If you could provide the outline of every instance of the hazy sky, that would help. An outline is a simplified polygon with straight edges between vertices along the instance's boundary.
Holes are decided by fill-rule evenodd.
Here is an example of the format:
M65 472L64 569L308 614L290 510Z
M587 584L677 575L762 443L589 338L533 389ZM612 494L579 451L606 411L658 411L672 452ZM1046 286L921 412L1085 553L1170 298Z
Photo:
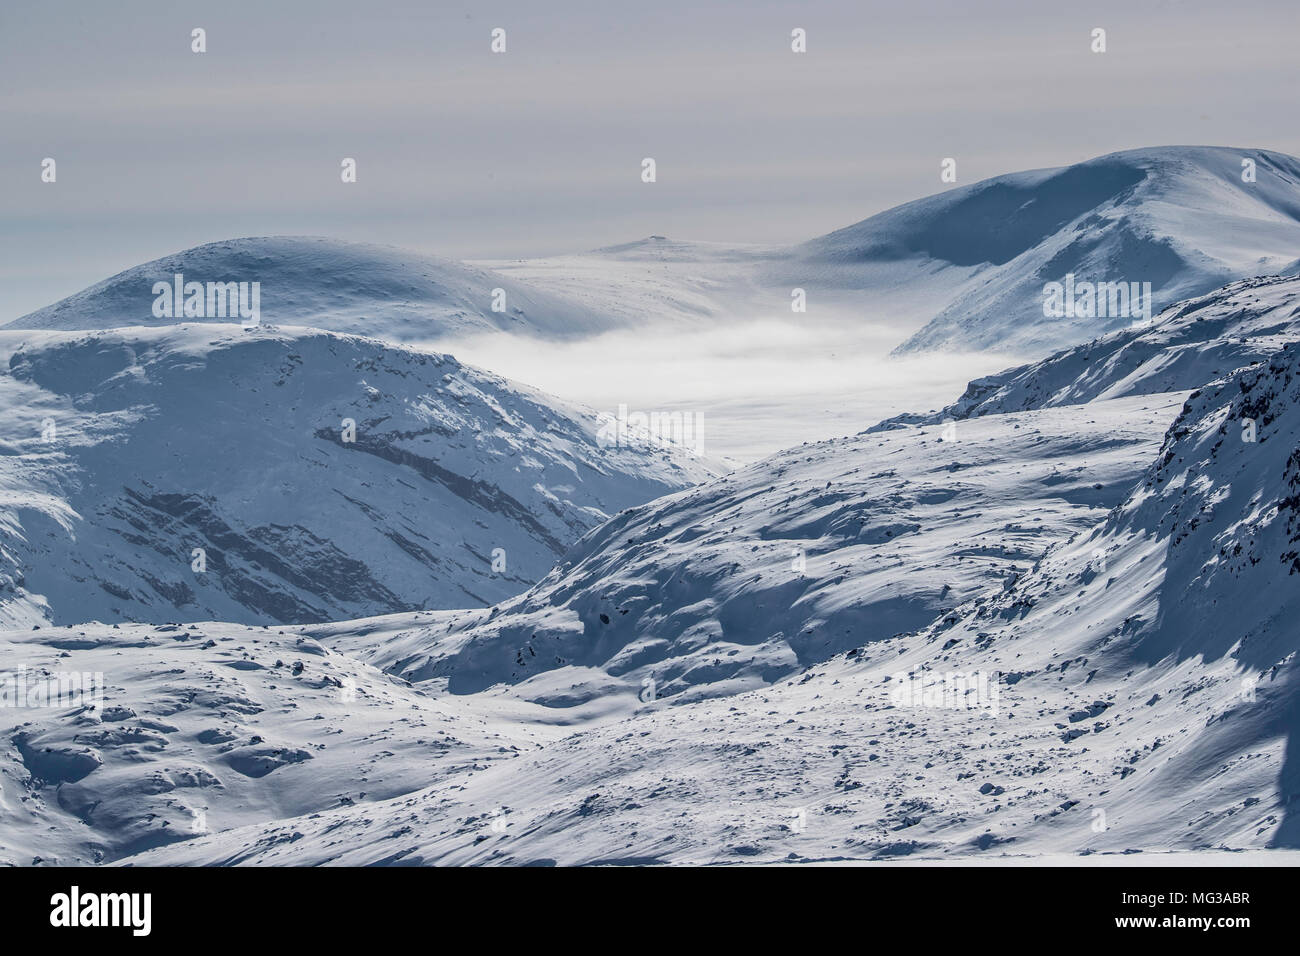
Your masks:
M686 238L767 242L806 239L939 189L939 160L956 157L960 184L1018 169L1066 164L1122 148L1175 143L1271 148L1299 154L1300 2L1167 0L980 2L792 2L688 0L476 3L313 0L309 2L50 2L0 7L0 321L6 321L132 265L203 241L257 234L316 234L397 244L459 258L538 255L586 249L655 234ZM639 163L648 155L658 163L658 183L642 184ZM357 158L359 182L340 183L340 159ZM507 53L489 52L491 28L507 30ZM1108 53L1089 51L1092 28L1107 29ZM190 52L193 27L207 29L208 53ZM808 53L789 50L793 27L807 30ZM56 158L58 182L40 182L40 163Z

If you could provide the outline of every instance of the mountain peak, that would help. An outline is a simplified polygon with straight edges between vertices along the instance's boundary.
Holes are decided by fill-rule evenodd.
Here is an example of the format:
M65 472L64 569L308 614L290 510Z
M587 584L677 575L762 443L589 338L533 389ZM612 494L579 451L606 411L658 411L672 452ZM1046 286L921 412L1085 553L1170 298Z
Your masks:
M1285 271L1300 249L1300 159L1275 151L1208 146L1162 146L1115 152L1069 166L1012 173L955 188L896 207L795 248L795 261L806 271L815 270L828 281L860 288L923 281L947 285L950 290L934 317L898 349L902 352L936 349L998 349L1023 353L1075 344L1146 318L1174 301L1202 294L1236 279ZM1051 317L1044 310L1044 286L1067 279L1090 283L1150 284L1150 315L1103 314L1099 298L1094 313Z

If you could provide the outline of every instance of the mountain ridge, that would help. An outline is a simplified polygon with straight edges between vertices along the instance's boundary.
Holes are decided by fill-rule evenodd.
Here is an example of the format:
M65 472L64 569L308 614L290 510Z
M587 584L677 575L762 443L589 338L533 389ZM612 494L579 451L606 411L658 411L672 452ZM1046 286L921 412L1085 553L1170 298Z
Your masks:
M0 541L11 591L4 605L14 621L219 619L255 623L337 619L405 609L489 604L544 574L568 545L611 514L712 473L707 463L683 449L602 442L597 414L461 364L449 356L321 330L201 325L91 332L0 332L1 387L11 411L0 439L6 494L1 502ZM191 569L193 549L205 549L206 570Z
M200 283L238 281L260 283L262 320L271 325L316 327L348 334L377 336L398 342L422 342L471 332L506 331L563 338L594 333L608 327L607 319L583 305L530 287L526 283L466 264L390 246L307 236L272 236L222 240L192 247L127 269L66 298L7 323L2 329L88 330L135 326L155 327L188 322L229 322L229 317L180 316L161 318L154 315L155 283L171 284L176 274Z

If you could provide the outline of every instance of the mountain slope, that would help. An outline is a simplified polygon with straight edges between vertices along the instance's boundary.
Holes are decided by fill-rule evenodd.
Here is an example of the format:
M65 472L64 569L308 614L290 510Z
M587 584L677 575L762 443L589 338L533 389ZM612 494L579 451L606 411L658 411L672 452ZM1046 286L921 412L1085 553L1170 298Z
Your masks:
M969 382L966 392L954 403L937 412L897 416L872 427L871 432L906 425L923 425L1001 413L1082 403L1102 399L1194 389L1237 368L1264 362L1288 343L1300 341L1300 276L1275 276L1242 280L1171 307L1145 327L1118 331L1039 361Z
M0 439L0 554L4 559L3 611L11 623L213 619L248 623L333 620L422 607L463 607L494 603L540 578L571 543L615 512L707 477L709 468L682 449L602 444L596 415L467 367L446 356L333 333L201 325L91 333L0 333L0 400L8 410ZM203 549L205 567L196 569L194 549Z
M93 330L131 326L160 326L186 322L239 322L238 317L157 318L153 312L155 282L171 283L178 272L189 282L259 282L261 320L264 324L302 326L400 341L426 341L459 333L504 330L537 336L566 338L600 331L610 324L604 316L576 302L533 289L519 281L456 262L385 246L308 237L268 237L234 239L201 245L132 268L51 305L10 322L5 329ZM504 290L504 311L493 311L493 289Z
M80 865L110 861L151 848L242 825L398 797L427 787L432 779L461 779L554 735L543 726L529 729L483 716L465 699L436 701L404 684L297 635L227 624L113 627L96 625L0 635L6 678L23 672L29 695L49 677L70 679L71 673L101 676L102 699L64 700L61 706L8 706L0 712L0 865Z
M941 429L894 432L801 446L692 489L625 512L581 541L552 573L528 592L493 609L389 620L353 639L349 624L327 625L305 633L414 681L431 681L458 694L476 693L504 683L529 700L562 708L635 695L651 680L659 696L726 694L766 684L850 647L922 628L936 617L1026 571L1052 543L1092 524L1120 499L1153 453L1182 396L1159 396L971 421L947 442Z
M934 349L997 349L1023 353L1075 344L1129 324L1130 317L1044 317L1044 285L1073 274L1079 282L1151 282L1155 313L1170 304L1241 278L1285 272L1297 262L1300 248L1300 159L1272 151L1215 147L1160 147L1115 153L1072 166L1005 175L908 203L798 247L776 274L836 288L944 288L943 298L931 320L898 348L900 352ZM1242 182L1242 158L1256 162L1256 182Z
M638 714L546 744L462 782L437 783L407 799L231 830L140 855L138 863L375 863L399 853L407 863L647 863L805 862L1231 850L1300 846L1295 807L1300 788L1296 661L1300 558L1300 345L1290 345L1262 367L1241 372L1192 396L1137 486L1091 530L1054 549L1000 594L981 596L917 633L867 643L770 687L721 699L648 703ZM1247 417L1259 425L1255 443L1240 440Z

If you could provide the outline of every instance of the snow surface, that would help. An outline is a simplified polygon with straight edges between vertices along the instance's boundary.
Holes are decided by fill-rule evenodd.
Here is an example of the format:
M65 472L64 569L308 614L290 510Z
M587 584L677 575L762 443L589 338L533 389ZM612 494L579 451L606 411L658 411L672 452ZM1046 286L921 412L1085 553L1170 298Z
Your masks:
M1179 394L964 422L956 441L944 441L941 429L893 432L802 446L692 489L624 512L580 542L543 581L526 593L487 612L448 612L423 625L418 618L385 642L339 645L322 631L314 635L414 680L437 680L453 693L473 693L505 682L534 702L566 707L619 693L635 697L647 677L655 680L658 697L731 693L766 684L853 646L920 629L941 614L1027 570L1052 542L1089 527L1120 499L1154 451L1183 398Z
M1068 167L1005 175L908 203L803 245L780 271L792 281L801 274L816 276L816 283L864 289L906 287L943 288L948 299L927 324L899 347L899 351L987 348L1019 352L1057 348L1091 340L1096 334L1128 325L1127 318L1044 318L1043 285L1073 273L1080 282L1151 282L1157 311L1174 302L1210 291L1234 279L1295 271L1300 247L1300 160L1278 152L1220 147L1159 147L1114 153ZM1242 158L1256 161L1256 182L1242 182Z
M683 448L607 444L600 439L598 415L458 363L453 357L357 337L308 330L198 325L91 333L0 331L0 399L8 411L0 435L0 550L5 560L0 616L12 625L93 620L157 622L212 619L249 623L333 620L414 608L483 606L518 592L544 575L571 543L616 512L712 475L711 466ZM192 569L194 548L206 551L206 571ZM493 570L494 550L503 549L504 567ZM355 441L343 434L348 420L355 422Z
M125 864L1024 863L1278 865L1300 848L1297 668L1300 556L1300 277L1264 275L1297 270L1300 160L1261 151L1167 146L959 187L790 250L651 239L577 256L493 264L496 273L316 240L237 240L179 254L189 280L252 278L189 272L264 265L292 294L275 305L297 328L168 323L86 332L147 304L148 275L129 272L35 316L52 329L0 332L0 449L0 672L104 674L103 705L0 708L0 862ZM659 339L689 349L690 332L747 339L754 322L785 324L820 343L841 327L853 361L911 335L901 350L996 348L1055 355L972 381L961 399L937 412L899 415L854 436L800 443L726 474L679 449L602 443L594 413L408 343L522 339L547 363L557 336L630 344L623 369ZM1041 320L1041 285L1067 271L1095 280L1152 281L1168 309L1145 329ZM484 290L505 282L549 305L513 325L486 309ZM982 689L973 700L934 693L956 678ZM789 287L809 289L810 313L789 314ZM753 402L754 423L784 399L769 392ZM1240 182L1241 156L1259 160L1259 182ZM209 571L191 571L191 547L208 549ZM495 547L505 548L508 572L491 571ZM342 419L356 419L357 441L341 439Z
M129 856L88 840L106 858L153 862L570 862L744 860L889 856L908 841L858 836L865 826L886 833L915 813L909 798L860 804L823 821L819 802L860 788L858 765L888 759L891 781L922 752L932 761L940 743L913 729L897 734L872 702L877 689L859 684L861 646L879 647L886 669L910 637L894 635L1002 591L1061 537L1095 525L1138 477L1182 399L1131 399L966 422L955 443L915 429L796 449L732 476L632 511L582 542L534 592L488 613L429 612L268 632L199 624L183 630L225 636L259 667L221 671L226 692L250 696L302 638L352 667L430 698L470 723L486 715L508 750L499 763L426 765L423 784L388 800L378 787L354 807L321 805L340 788L332 779L290 811L296 781L313 774L303 761L278 767L253 784L231 773L226 751L256 735L307 751L328 736L286 736L275 708L240 716L235 738L199 747L173 710L165 716L176 737L153 752L97 746L101 737L75 739L82 714L47 713L18 731L60 753L91 745L105 765L76 782L88 804L125 772L131 787L150 777L141 763L173 776L182 756L219 780L181 798L169 790L146 801L162 851ZM94 625L12 636L29 648L69 647L58 666L87 671L103 661L77 649L83 634L114 648L107 705L128 707L149 721L153 699L186 695L138 685L123 657L155 656L173 632ZM200 800L214 834L174 833ZM809 830L793 834L788 809L811 809ZM644 675L655 675L658 701L638 700ZM808 553L804 575L792 571L790 550L800 544ZM42 806L57 802L58 783L42 783ZM815 826L830 826L824 848L807 841ZM196 657L207 668L224 649L220 642ZM15 746L13 777L32 773ZM189 641L170 643L169 654L202 651ZM1008 727L1006 748L1018 747L1023 735ZM44 825L73 826L48 809ZM883 751L868 742L877 735L896 739ZM393 770L403 753L386 742ZM69 841L67 853L86 853L88 847ZM191 662L177 674L206 673ZM279 813L260 808L275 798Z
M867 860L1196 852L1296 846L1295 678L1297 590L1291 581L1300 568L1300 345L1290 345L1263 367L1239 372L1192 395L1165 437L1160 454L1105 519L1053 548L1018 578L966 602L917 633L870 639L773 685L725 697L659 699L625 718L599 720L467 776L453 776L399 799L233 829L138 855L141 863L430 863L837 862ZM949 672L998 674L997 710L920 705L894 696L899 676ZM1241 442L1237 425L1248 416L1261 424L1257 443ZM1039 412L1047 416L1088 415L1091 405ZM765 622L768 613L753 604L750 619ZM967 424L989 428L998 415Z
M155 282L171 283L178 272L189 282L259 282L261 318L265 324L309 326L339 332L380 337L393 342L422 342L441 336L486 330L501 330L551 338L570 338L612 327L608 319L579 303L529 288L526 284L465 264L386 246L314 237L244 237L201 245L129 269L54 304L8 323L10 329L96 330L128 326L159 326L206 321L228 323L239 318L156 318L153 312ZM504 311L493 311L493 289L504 290Z
M101 625L11 633L0 639L0 653L8 670L26 666L32 674L76 669L105 675L105 706L95 709L0 711L6 717L0 772L0 861L9 865L98 863L199 835L199 822L213 830L402 796L426 787L430 777L465 777L554 734L542 723L509 731L499 712L488 719L464 699L438 700L294 633L228 624L158 626Z
M872 426L875 431L903 425L931 424L1004 412L1081 403L1100 399L1193 389L1240 367L1267 361L1279 348L1300 339L1300 276L1265 276L1240 281L1168 308L1148 325L1115 332L1081 346L1059 352L1043 360L970 382L964 395L938 412L905 414Z

